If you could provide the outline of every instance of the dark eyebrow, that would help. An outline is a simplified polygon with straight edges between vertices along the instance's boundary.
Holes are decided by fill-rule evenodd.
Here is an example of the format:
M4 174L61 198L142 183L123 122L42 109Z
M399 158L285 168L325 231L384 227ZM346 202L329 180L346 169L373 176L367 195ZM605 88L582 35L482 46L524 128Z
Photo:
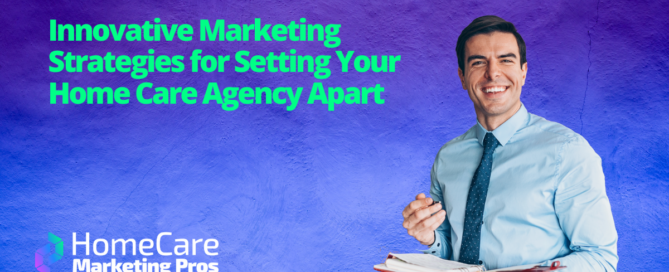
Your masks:
M472 60L479 59L486 59L484 56L480 55L472 55L467 58L467 63L471 62ZM501 55L497 58L517 58L515 54L513 53L509 53Z
M467 58L467 63L468 63L475 59L485 59L483 60L487 59L483 56L481 55L472 55Z
M509 53L501 55L497 58L506 58L508 57L517 58L515 54L513 53Z

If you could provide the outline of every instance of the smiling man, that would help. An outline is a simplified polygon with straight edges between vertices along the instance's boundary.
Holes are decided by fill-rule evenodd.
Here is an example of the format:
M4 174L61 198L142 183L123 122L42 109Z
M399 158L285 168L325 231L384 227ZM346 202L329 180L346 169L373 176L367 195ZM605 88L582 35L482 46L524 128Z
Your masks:
M601 160L583 137L562 125L529 113L519 99L528 72L525 43L512 24L496 16L484 16L476 19L464 29L458 39L456 49L459 67L458 71L461 82L473 103L478 123L462 135L446 143L438 153L431 172L431 199L420 193L403 211L403 225L411 236L430 248L424 252L444 258L472 264L483 264L489 269L536 263L548 265L555 260L568 267L565 271L617 271L617 235L605 186ZM434 201L442 202L433 206Z

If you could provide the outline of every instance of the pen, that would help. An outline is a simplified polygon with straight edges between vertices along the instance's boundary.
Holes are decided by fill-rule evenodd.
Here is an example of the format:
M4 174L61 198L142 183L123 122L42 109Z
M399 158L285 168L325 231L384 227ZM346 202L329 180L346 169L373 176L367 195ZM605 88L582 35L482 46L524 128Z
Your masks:
M438 204L441 204L441 202L439 201L435 202L434 202L428 207L431 207ZM439 211L436 212L431 214L430 216L432 216L438 212Z

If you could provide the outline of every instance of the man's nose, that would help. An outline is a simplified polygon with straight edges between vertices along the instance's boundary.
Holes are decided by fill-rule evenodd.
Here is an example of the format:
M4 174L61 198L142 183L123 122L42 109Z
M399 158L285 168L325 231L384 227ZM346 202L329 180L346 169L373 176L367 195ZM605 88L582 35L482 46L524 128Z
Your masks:
M490 61L487 67L486 75L487 74L488 79L493 80L500 76L501 74L501 72L500 67L498 63L494 61Z

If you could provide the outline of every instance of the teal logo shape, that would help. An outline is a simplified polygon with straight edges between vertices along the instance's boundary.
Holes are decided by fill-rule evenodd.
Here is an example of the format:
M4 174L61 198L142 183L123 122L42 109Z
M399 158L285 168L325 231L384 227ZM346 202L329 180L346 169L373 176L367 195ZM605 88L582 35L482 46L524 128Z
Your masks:
M42 247L38 249L35 253L35 267L41 272L50 272L49 266L62 258L63 254L63 244L62 239L49 232L48 237L49 243ZM53 251L51 250L53 246Z

